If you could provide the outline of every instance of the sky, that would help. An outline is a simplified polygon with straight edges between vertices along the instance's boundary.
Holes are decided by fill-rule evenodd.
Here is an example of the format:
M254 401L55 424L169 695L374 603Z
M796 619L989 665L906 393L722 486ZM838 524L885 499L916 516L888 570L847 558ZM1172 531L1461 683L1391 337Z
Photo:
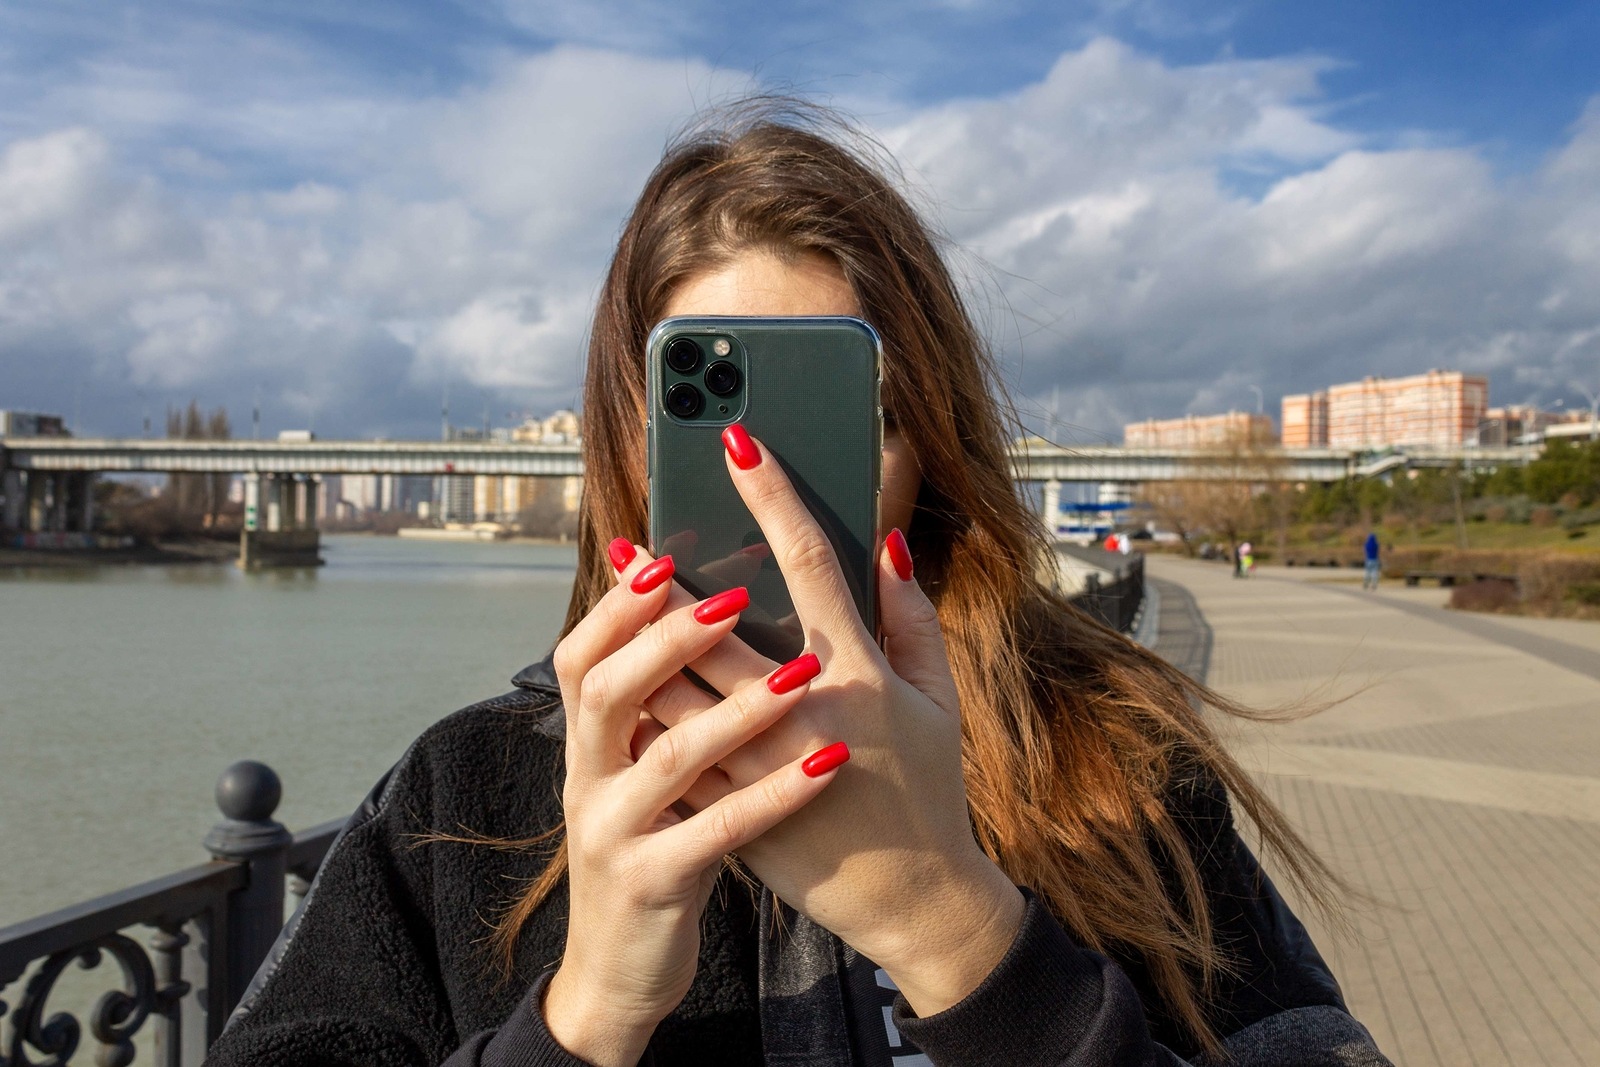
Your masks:
M436 438L444 402L455 424L500 426L577 403L592 302L624 216L668 139L705 108L755 91L793 92L844 111L894 154L912 199L949 241L949 256L1027 424L1067 444L1117 440L1124 421L1233 410L1353 378L1451 368L1489 375L1492 402L1579 406L1600 386L1600 38L1600 4L1569 2L1348 3L974 0L714 4L706 1L390 0L354 3L248 0L0 0L0 408L62 413L79 434L137 436L174 406L227 407L239 435L310 427L323 437Z

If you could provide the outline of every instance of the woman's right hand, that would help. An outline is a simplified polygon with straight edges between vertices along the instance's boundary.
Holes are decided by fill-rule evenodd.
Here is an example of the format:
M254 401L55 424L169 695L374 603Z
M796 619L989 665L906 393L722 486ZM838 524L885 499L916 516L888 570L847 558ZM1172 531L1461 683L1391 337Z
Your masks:
M700 919L724 856L750 842L819 795L837 772L810 777L799 759L684 819L674 807L703 772L781 718L807 693L816 658L803 657L764 680L747 685L705 712L667 730L644 710L651 695L730 633L742 608L739 590L666 611L673 585L671 556L657 560L621 542L611 557L621 565L618 583L556 648L554 663L566 711L566 777L564 791L570 903L567 943L561 963L546 990L542 1010L551 1034L567 1051L600 1067L636 1065L658 1023L677 1006L690 987L698 959Z

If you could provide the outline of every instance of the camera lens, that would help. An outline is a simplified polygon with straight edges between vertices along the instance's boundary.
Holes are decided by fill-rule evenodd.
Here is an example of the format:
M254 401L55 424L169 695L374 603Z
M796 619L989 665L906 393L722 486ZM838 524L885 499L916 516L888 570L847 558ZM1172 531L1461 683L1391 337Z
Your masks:
M717 396L727 397L736 391L740 384L740 375L736 365L727 361L718 361L711 364L705 372L704 379L707 388Z
M666 405L669 411L680 418L687 419L693 418L701 412L704 400L700 391L692 384L680 382L669 389L666 395Z
M700 346L690 337L679 337L670 342L666 350L666 362L671 369L681 374L690 374L699 367L702 356Z

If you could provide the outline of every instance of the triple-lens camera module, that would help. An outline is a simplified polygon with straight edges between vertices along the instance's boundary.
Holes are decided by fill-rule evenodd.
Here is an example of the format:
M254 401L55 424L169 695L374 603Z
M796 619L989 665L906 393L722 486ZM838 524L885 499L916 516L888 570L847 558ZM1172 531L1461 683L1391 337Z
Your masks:
M713 334L671 336L660 350L660 398L667 413L678 422L706 421L707 425L719 425L738 418L743 408L747 353L732 336Z

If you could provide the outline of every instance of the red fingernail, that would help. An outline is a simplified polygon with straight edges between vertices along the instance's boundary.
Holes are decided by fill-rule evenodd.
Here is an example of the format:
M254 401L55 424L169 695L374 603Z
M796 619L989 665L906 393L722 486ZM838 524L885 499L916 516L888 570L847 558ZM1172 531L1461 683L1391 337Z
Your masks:
M839 742L823 748L806 759L802 764L802 770L809 777L819 777L846 763L850 758L850 752L846 743Z
M903 534L898 528L893 528L885 540L891 564L901 581L910 581L913 576L913 562L908 545Z
M780 667L769 676L767 683L770 692L779 695L788 693L816 677L820 672L820 661L814 653L806 653Z
M669 555L660 558L641 569L630 583L631 590L637 594L647 593L657 588L672 577L674 570L673 558Z
M636 557L636 547L626 538L620 537L613 540L608 547L608 555L615 570L621 571Z
M702 601L693 611L694 617L703 624L712 624L724 621L740 613L749 606L750 600L747 589L743 587L737 587L714 595Z
M725 429L722 435L722 439L736 466L742 470L752 469L761 462L761 453L745 429L740 424L732 424Z

